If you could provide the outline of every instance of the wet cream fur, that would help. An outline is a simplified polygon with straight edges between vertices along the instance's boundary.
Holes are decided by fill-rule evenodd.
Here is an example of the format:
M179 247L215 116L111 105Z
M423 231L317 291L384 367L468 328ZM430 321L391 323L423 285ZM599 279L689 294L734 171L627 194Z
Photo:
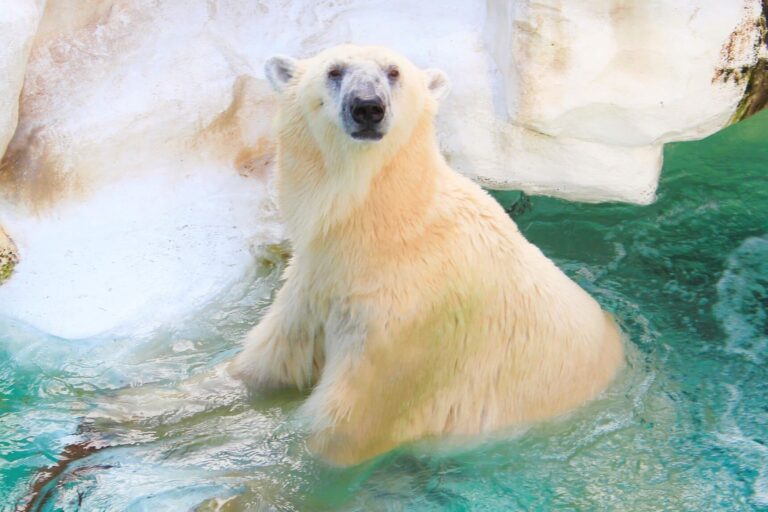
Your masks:
M277 182L279 205L294 251L284 283L267 314L251 332L229 370L255 392L287 386L313 389L301 411L309 422L311 448L333 463L352 465L408 441L443 434L478 434L509 425L539 421L563 413L595 397L609 384L623 360L620 332L608 314L522 235L504 210L479 186L449 168L436 144L433 121L445 84L441 74L418 69L403 57L381 48L341 46L300 62L280 94ZM392 130L379 142L362 142L351 139L336 122L325 82L328 65L340 61L352 66L360 62L394 63L400 68L400 89L392 93Z

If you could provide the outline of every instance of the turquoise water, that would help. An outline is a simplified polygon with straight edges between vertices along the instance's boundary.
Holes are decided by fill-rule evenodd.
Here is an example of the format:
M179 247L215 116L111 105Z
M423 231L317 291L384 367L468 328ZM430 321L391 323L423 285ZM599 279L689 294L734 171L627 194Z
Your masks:
M242 286L189 318L137 340L106 337L75 342L51 338L0 318L0 511L26 504L32 480L45 481L32 505L41 510L576 510L768 510L768 111L706 140L668 146L657 203L644 207L611 204L587 205L510 193L497 193L527 236L618 317L628 337L628 367L604 397L565 418L519 432L500 433L468 445L447 440L416 443L357 468L333 469L311 458L289 414L304 397L293 393L249 404L238 389L179 383L234 355L239 339L269 302L281 263L278 258L243 280ZM55 467L47 481L34 476L44 467ZM141 417L116 421L115 415L138 411ZM90 442L94 449L78 451L70 447ZM71 463L54 466L65 455Z

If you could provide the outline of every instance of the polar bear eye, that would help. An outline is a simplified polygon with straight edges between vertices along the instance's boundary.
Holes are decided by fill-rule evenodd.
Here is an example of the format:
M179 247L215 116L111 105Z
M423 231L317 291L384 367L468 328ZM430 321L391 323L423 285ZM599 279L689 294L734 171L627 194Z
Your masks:
M392 80L397 80L395 79L399 78L400 74L399 70L395 67L391 67L388 72L387 74L388 78Z
M338 67L332 67L328 72L328 77L332 79L337 79L341 77L342 75L342 70Z

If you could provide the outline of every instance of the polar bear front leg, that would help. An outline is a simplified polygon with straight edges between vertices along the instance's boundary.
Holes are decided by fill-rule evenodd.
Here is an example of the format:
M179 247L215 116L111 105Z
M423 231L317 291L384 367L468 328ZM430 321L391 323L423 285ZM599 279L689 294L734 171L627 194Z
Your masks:
M402 369L400 356L389 349L389 338L391 334L373 311L377 311L380 304L367 308L360 304L353 307L341 302L332 307L325 325L325 364L320 377L310 396L300 409L299 414L306 422L309 435L308 445L313 452L330 462L342 465L354 464L391 448L400 441L392 425L398 420L399 396L395 389L395 403L389 398L390 377Z
M266 315L246 336L243 350L231 363L229 369L231 375L244 382L250 391L256 392L288 387L303 389L309 386L318 372L323 358L322 347L314 330L308 328L308 313L302 305L306 302L301 298L301 290L294 284L295 280L289 278L284 284Z

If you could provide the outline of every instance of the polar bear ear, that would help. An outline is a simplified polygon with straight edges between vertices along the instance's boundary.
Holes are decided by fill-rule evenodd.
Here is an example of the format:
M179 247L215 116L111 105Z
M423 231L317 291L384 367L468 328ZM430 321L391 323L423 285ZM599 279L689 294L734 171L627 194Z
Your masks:
M446 97L450 90L450 83L446 74L442 70L436 69L427 69L425 72L427 79L427 85L429 90L437 101L440 101Z
M266 61L264 69L266 77L275 91L279 93L283 91L288 82L294 77L298 66L297 60L290 57L278 55L270 58Z

